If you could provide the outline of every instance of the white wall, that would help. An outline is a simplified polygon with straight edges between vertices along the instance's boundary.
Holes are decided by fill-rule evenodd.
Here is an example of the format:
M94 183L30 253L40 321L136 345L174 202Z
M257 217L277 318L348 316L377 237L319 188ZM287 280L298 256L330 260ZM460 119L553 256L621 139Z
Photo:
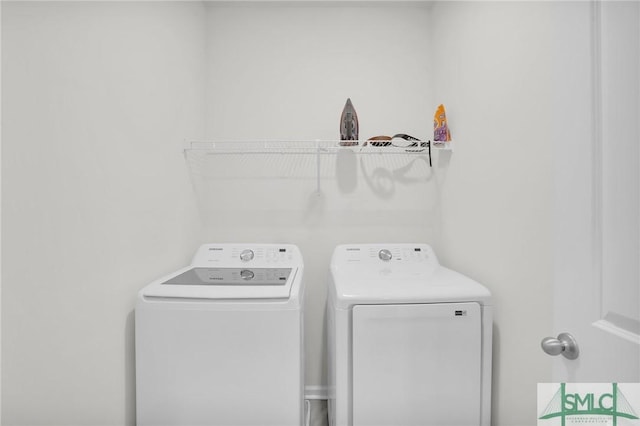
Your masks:
M233 139L338 140L340 115L347 98L351 98L358 114L361 138L405 132L424 139L432 135L433 99L430 87L430 63L428 53L428 4L340 4L327 2L306 4L279 3L265 4L209 4L207 19L207 137L214 140ZM324 336L324 314L329 260L334 247L339 243L366 242L427 241L437 246L437 185L423 157L372 158L355 155L321 157L321 192L316 193L316 156L251 156L207 158L208 165L202 169L202 161L194 161L193 168L203 195L207 237L219 241L275 241L292 242L300 246L305 258L307 295L306 302L306 381L309 386L326 386L326 366Z
M219 139L275 139L338 140L340 114L347 98L351 98L359 116L361 135L365 138L380 134L408 133L422 138L431 134L433 101L430 91L430 62L428 52L428 5L423 3L409 4L388 4L321 2L301 4L293 2L222 4L208 3L207 34L207 137Z
M153 279L188 262L197 243L198 217L181 151L183 137L201 137L204 129L203 60L205 50L201 3L109 2L3 2L2 27L3 128L2 133L3 256L2 261L2 425L134 425L135 399L134 388L133 311L136 292Z
M283 4L115 3L2 3L3 140L2 377L3 424L132 424L134 412L132 310L136 291L156 277L186 263L199 241L290 241L300 245L306 258L308 384L324 385L323 332L324 289L330 252L335 243L358 241L425 241L433 244L443 263L486 284L495 295L494 425L535 424L535 383L550 380L550 360L539 350L539 340L551 330L551 246L552 150L545 123L550 120L549 3L440 2L434 5L308 3L296 6ZM354 156L322 162L321 195L315 193L314 159L305 157L298 163L287 157L259 165L260 158L248 157L242 168L199 169L201 163L188 163L200 196L218 192L223 197L217 207L199 198L204 228L201 234L189 179L180 150L184 138L245 138L337 139L339 115L346 98L351 96L360 117L362 136L403 132L428 137L435 105L445 102L457 151L437 157L434 173L407 158L377 159ZM237 177L245 177L237 194L219 189ZM245 195L260 192L274 196L263 204L253 204ZM284 179L263 179L263 174L283 169Z
M438 2L434 8L432 26L433 55L439 65L434 68L436 98L448 107L455 147L443 180L442 199L442 245L440 255L444 263L485 283L493 292L495 305L493 421L496 425L536 425L536 383L550 381L550 360L540 349L540 339L551 332L551 274L552 270L551 243L552 136L548 132L552 117L551 67L550 54L553 41L550 36L551 2Z

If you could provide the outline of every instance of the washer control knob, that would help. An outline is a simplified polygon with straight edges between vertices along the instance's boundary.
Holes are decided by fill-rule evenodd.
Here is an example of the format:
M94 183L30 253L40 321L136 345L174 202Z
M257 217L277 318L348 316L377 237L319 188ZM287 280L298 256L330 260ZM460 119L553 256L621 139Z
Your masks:
M253 279L255 275L253 271L245 269L246 270L241 270L240 275L243 280L249 280Z
M380 259L384 261L388 261L392 259L392 253L387 249L383 249L379 251L378 255Z
M243 261L249 261L253 259L254 257L254 253L253 251L249 249L246 249L242 251L240 255L240 259Z

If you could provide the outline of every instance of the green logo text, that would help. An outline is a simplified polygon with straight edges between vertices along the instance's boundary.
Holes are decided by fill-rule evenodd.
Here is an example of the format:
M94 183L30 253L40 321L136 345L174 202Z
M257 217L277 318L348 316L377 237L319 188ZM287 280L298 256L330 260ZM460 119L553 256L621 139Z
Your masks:
M565 426L565 421L568 416L608 416L612 418L612 425L617 426L617 418L638 419L638 417L627 400L618 387L617 383L611 383L612 387L611 392L599 393L567 393L566 388L566 383L561 383L560 387L539 418L542 420L560 417L562 426ZM585 419L585 423L589 422Z

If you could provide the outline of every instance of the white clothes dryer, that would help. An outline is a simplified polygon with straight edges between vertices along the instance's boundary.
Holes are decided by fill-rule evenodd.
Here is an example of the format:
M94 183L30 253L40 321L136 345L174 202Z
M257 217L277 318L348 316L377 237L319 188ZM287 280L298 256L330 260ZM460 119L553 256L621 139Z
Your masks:
M303 261L298 247L285 244L208 244L200 247L190 265L152 283L139 291L135 312L136 380L137 426L197 426L301 426L304 416L303 303Z
M489 426L491 402L492 312L490 292L480 284L440 265L431 247L425 244L355 244L338 246L333 253L327 306L329 366L329 425L335 426Z

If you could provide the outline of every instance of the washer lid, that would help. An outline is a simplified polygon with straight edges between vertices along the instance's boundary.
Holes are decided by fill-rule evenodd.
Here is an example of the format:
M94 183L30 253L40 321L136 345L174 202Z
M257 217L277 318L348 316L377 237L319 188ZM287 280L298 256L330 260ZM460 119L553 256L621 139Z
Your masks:
M169 279L161 283L161 285L186 285L184 286L197 285L230 286L281 286L285 285L291 273L291 268L217 268L195 267Z
M298 268L228 268L206 267L186 267L171 275L156 281L142 290L142 296L147 297L213 299L224 300L237 299L288 299L290 296L292 284L296 277Z

